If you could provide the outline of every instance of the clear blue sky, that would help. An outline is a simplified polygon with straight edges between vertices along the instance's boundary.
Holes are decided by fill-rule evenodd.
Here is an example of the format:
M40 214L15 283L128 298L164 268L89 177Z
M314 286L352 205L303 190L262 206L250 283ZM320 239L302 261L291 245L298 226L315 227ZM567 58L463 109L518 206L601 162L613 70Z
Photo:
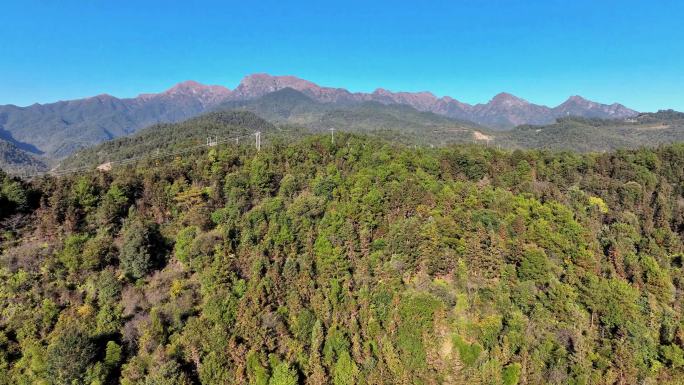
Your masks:
M280 1L68 0L3 0L0 6L0 104L26 105L107 93L125 98L143 92L159 92L184 79L234 87L245 74L260 72L295 75L324 85L345 87L353 91L371 91L377 87L409 91L428 90L472 103L488 101L497 92L507 91L537 103L556 105L574 93L603 102L617 101L643 111L669 108L684 109L684 3L680 0L538 0L417 2L413 1L322 1L300 2Z

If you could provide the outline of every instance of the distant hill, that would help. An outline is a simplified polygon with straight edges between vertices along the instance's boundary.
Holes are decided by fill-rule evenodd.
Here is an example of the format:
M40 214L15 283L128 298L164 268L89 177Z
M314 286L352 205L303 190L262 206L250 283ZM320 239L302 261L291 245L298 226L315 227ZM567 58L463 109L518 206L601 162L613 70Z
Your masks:
M556 123L549 125L536 126L530 125L520 126L510 131L497 133L493 141L494 145L510 148L543 148L559 150L570 150L583 152L598 151L606 151L624 148L650 147L684 141L684 114L671 111L661 111L657 113L648 113L626 120L610 120L573 118L560 118Z
M668 110L661 110L657 112L653 113L644 113L637 116L632 119L633 120L642 122L657 121L663 120L678 121L684 120L684 113L676 111L670 109Z
M18 147L14 143L1 139L0 140L0 169L10 173L37 172L47 171L48 167L47 164L40 158Z
M278 130L274 125L250 112L244 111L222 111L209 113L199 117L192 118L184 122L157 124L142 130L133 135L112 140L76 153L61 162L57 170L62 170L85 166L92 166L108 162L128 159L143 156L153 156L158 153L166 153L183 150L205 144L208 137L219 137L223 138L250 135L258 130L266 133ZM252 142L253 138L243 139Z
M179 122L212 110L227 103L243 105L245 101L261 100L264 105L246 107L259 111L268 118L304 119L308 126L307 117L320 117L321 113L349 109L368 110L367 102L390 106L407 105L418 111L430 113L499 130L509 129L521 124L551 124L556 118L572 115L584 117L618 119L636 116L637 112L618 104L606 105L588 101L579 97L572 97L566 102L555 108L537 105L506 93L499 94L487 103L471 105L446 96L439 98L428 92L395 92L379 89L371 93L353 93L343 88L323 87L309 81L290 76L273 76L264 74L246 76L234 90L219 86L209 86L191 81L183 82L159 94L142 94L134 98L118 98L105 94L83 99L20 107L12 105L0 106L0 138L14 144L17 148L35 155L43 155L47 161L59 160L81 149L109 140L134 133L143 128L154 124ZM288 88L298 91L300 94L289 93L277 95L276 100L260 98ZM319 105L302 105L301 94ZM337 113L331 119L331 124L344 122ZM397 113L388 108L384 111L397 118ZM292 114L285 118L281 113ZM328 124L325 117L321 124ZM291 102L286 97L295 97ZM402 113L401 118L408 116Z

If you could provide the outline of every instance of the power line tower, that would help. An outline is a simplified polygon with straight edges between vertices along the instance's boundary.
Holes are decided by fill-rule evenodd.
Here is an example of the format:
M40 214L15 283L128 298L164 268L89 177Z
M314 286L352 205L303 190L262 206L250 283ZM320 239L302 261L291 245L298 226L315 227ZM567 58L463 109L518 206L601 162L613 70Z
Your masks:
M257 151L260 151L261 145L261 134L260 132L256 132L255 135L255 143Z
M329 128L329 130L331 133L331 144L335 145L334 144L334 134L335 128Z

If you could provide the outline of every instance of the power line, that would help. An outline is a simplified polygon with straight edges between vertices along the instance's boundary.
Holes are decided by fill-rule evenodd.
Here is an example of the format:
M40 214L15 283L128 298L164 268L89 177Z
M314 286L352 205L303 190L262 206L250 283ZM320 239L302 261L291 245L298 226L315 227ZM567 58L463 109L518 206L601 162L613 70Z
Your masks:
M198 149L208 147L213 147L219 144L234 143L239 146L239 140L254 136L257 151L261 150L261 132L259 131L250 134L246 134L238 136L226 137L220 140L218 136L208 137L205 144L200 144L172 152L161 152L159 148L155 148L155 155L150 155L146 154L124 159L105 162L97 166L84 166L67 169L55 169L44 172L38 172L31 174L27 174L25 178L31 178L46 175L60 176L70 174L96 170L105 165L109 169L115 165L124 165L136 162L143 159L150 160L166 157L180 155L185 153L192 152ZM286 129L279 128L279 132L287 132L297 130L294 128Z
M97 166L84 166L67 169L55 169L43 172L38 172L26 175L27 178L31 178L46 175L62 176L63 175L89 171L97 169L104 165L110 168L115 165L126 165L144 159L151 160L171 156L175 156L194 151L201 148L208 147L213 147L217 145L229 142L239 144L239 139L248 138L256 134L247 134L233 137L227 137L220 140L218 136L212 137L208 137L206 143L185 148L181 150L170 152L161 152L159 148L155 148L155 155L146 154L124 159L105 162ZM259 150L261 146L261 136L259 131L257 147Z
M47 175L61 176L71 174L97 170L109 171L114 165L127 165L142 160L152 160L172 156L176 156L195 151L202 148L214 147L220 144L232 143L239 147L240 139L244 139L254 137L255 141L255 147L257 151L261 150L262 137L260 130L253 133L235 136L221 138L218 136L211 136L207 137L205 143L192 146L179 150L162 152L159 148L155 148L153 154L144 154L124 159L108 161L96 166L84 166L67 169L54 169L44 172L26 173L24 178L32 178ZM292 127L286 130L278 126L278 132L284 132L299 131L298 127ZM335 137L334 136L335 128L329 128L331 135L331 143L334 144Z

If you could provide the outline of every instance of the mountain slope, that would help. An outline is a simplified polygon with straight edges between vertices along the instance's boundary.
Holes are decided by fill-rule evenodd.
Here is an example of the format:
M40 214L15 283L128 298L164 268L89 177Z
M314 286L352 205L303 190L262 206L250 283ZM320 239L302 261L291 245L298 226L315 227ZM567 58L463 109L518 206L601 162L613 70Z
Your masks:
M49 168L43 159L20 148L13 143L2 139L0 139L0 169L8 173L15 173L20 174L26 172L28 173L45 171Z
M17 142L33 146L50 158L59 159L81 148L135 132L139 129L155 123L180 121L196 115L205 111L227 97L229 90L216 86L205 86L190 81L176 86L165 92L158 94L145 94L135 98L121 99L108 95L102 95L84 99L46 104L36 104L28 107L0 106L0 129Z
M470 120L493 128L504 129L523 124L543 124L553 122L555 118L551 109L545 106L536 105L508 93L500 93L493 98L490 102L473 106L466 115Z
M629 109L617 103L609 105L605 105L590 101L585 99L580 96L571 96L569 99L560 105L552 109L553 115L557 117L570 116L575 116L588 118L611 119L620 119L635 116L635 111Z
M336 108L337 104L323 103L316 101L302 92L289 87L286 87L249 100L230 101L223 103L216 107L216 110L245 110L250 111L270 121L279 122L302 123L300 122L308 123L314 117Z

